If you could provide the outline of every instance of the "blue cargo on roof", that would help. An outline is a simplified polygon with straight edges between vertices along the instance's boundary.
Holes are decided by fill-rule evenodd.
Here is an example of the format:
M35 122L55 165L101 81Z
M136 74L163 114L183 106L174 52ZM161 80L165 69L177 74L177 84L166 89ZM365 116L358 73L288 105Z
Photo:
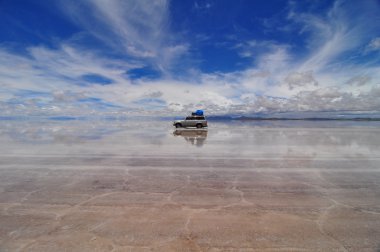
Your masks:
M202 111L204 110L196 110L195 113L196 115L201 116L202 116L204 112Z

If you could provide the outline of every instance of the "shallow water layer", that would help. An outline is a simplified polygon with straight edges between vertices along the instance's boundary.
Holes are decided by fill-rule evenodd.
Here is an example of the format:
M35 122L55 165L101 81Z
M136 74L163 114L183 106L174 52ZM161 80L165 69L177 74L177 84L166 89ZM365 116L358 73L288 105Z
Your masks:
M0 121L0 251L380 251L380 126L378 122L209 122L209 129L174 129L169 122L149 120L133 121Z

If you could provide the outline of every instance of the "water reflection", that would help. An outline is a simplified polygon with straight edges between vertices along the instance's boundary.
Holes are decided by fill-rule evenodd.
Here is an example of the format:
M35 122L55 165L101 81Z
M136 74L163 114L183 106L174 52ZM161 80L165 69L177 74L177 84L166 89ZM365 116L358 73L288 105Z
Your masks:
M6 137L16 142L40 144L62 143L65 144L77 144L89 141L97 141L107 136L120 132L124 129L120 124L101 121L45 121L40 121L42 122L30 121L14 121L0 122L0 137Z
M170 122L154 120L88 121L79 120L75 121L42 121L0 121L0 153L42 153L90 154L103 155L159 155L164 154L169 156L194 155L207 155L232 154L236 157L274 156L279 158L293 156L317 157L334 155L363 157L380 155L380 124L372 122L346 122L339 122L339 126L320 122L315 123L298 121L292 122L278 122L261 124L254 122L211 122L208 129L174 129Z
M193 145L195 145L199 147L203 146L207 138L208 131L206 130L208 129L196 129L198 130L192 129L178 129L173 132L174 137L175 136L180 136L184 138L187 142Z

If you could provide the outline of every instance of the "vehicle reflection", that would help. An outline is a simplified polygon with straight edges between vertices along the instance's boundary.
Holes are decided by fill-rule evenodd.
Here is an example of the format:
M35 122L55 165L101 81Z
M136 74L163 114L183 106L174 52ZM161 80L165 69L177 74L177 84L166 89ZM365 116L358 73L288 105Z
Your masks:
M187 142L198 147L200 147L204 145L206 141L207 137L208 131L207 129L178 129L173 132L174 137L175 136L180 136L184 138Z

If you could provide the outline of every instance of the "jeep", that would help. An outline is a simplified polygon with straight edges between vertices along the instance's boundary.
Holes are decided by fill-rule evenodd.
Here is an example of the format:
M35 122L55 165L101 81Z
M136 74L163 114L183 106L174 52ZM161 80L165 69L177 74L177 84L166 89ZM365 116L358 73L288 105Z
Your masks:
M193 127L200 128L207 127L207 121L205 117L205 116L192 115L187 117L183 120L178 120L174 121L173 126L177 127L175 128L188 127Z

